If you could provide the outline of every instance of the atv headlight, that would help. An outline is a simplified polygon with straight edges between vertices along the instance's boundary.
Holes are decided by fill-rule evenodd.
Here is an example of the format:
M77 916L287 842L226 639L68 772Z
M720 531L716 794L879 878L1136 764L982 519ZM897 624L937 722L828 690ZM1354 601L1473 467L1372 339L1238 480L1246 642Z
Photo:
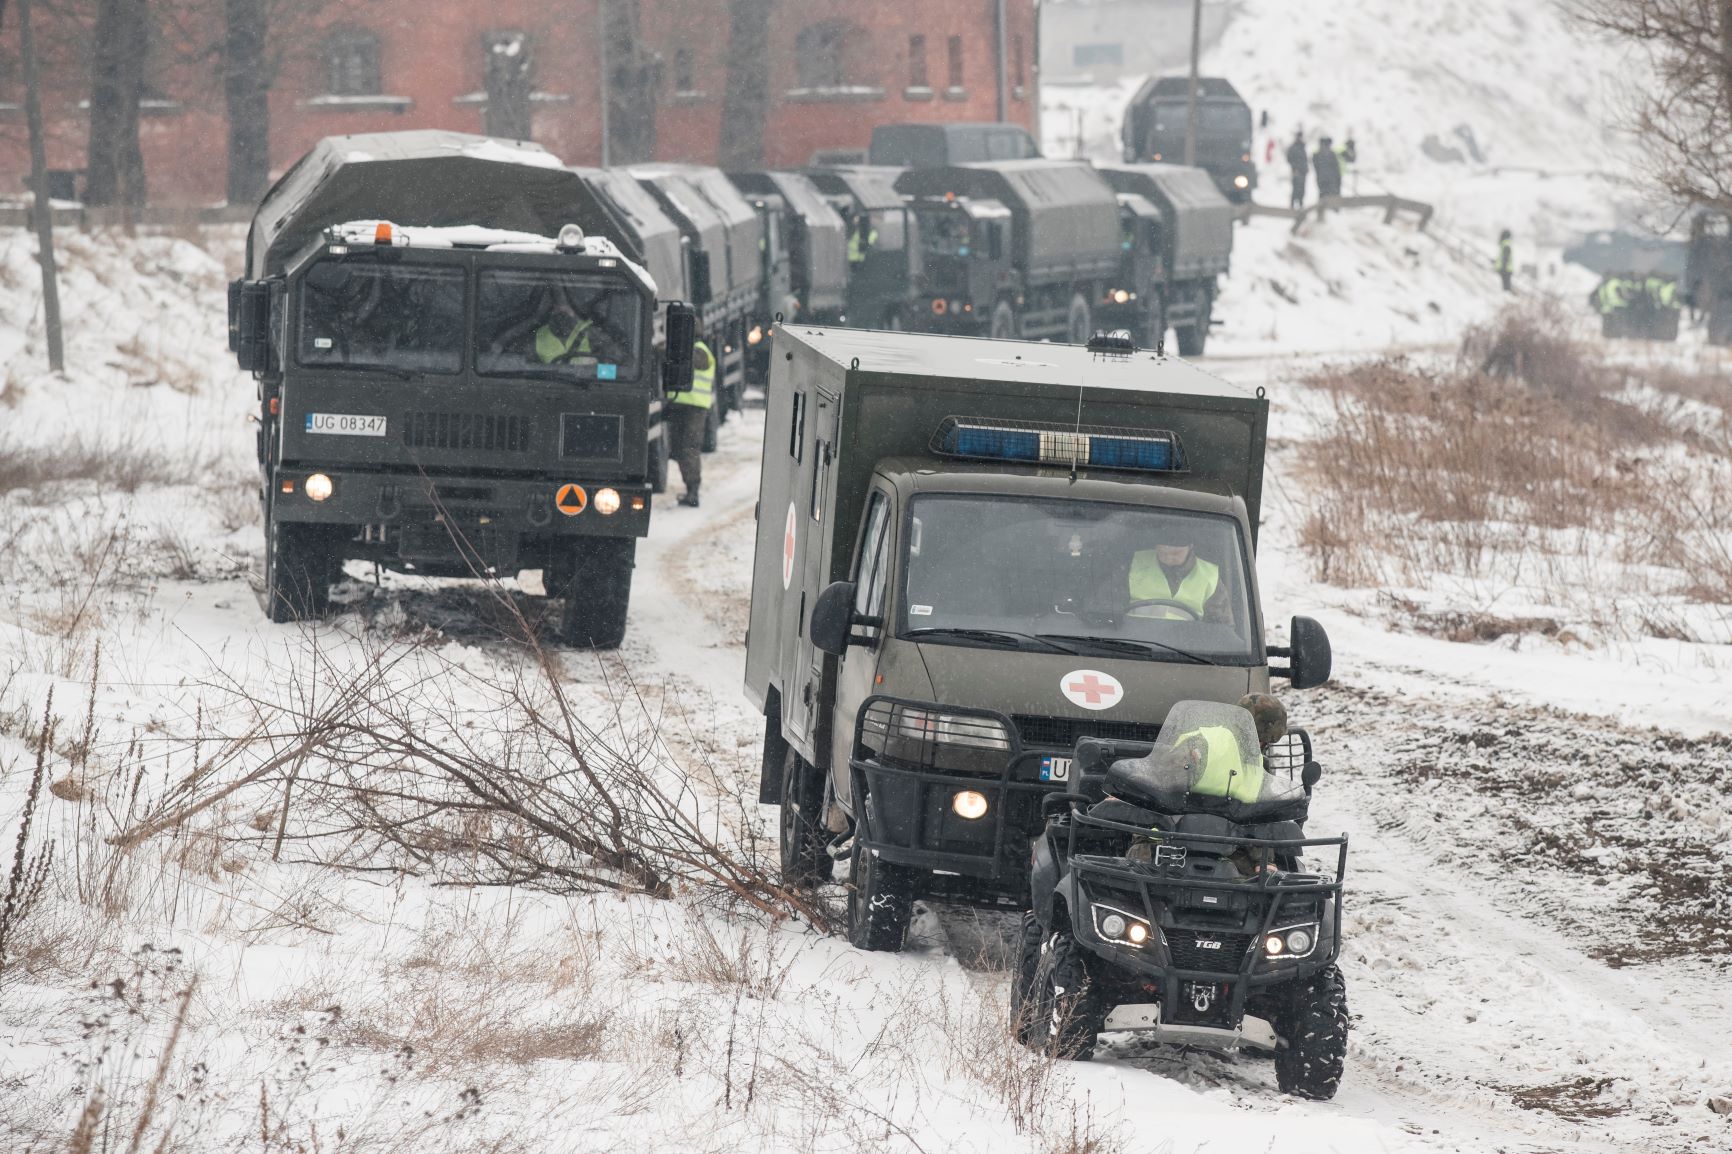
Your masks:
M1319 936L1317 923L1307 925L1274 929L1264 937L1264 948L1267 956L1270 960L1291 958L1296 959L1309 956L1315 948Z
M1097 934L1105 940L1113 943L1139 948L1146 944L1152 935L1152 929L1146 920L1116 908L1099 904L1092 904L1092 914Z

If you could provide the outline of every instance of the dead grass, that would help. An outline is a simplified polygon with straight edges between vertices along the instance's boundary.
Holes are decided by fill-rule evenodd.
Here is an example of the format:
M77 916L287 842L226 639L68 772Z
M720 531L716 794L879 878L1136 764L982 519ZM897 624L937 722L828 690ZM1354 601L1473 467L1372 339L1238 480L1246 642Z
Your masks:
M55 445L25 445L0 439L0 495L19 490L34 490L55 484L84 481L93 482L104 491L131 494L146 486L185 484L200 481L219 466L215 460L190 459L128 437L111 440L97 440L75 435Z
M1573 340L1563 317L1543 309L1512 313L1468 334L1456 364L1438 366L1390 358L1320 371L1306 382L1325 391L1330 405L1325 432L1300 450L1313 496L1298 537L1318 579L1343 586L1430 585L1437 575L1527 585L1569 603L1572 596L1605 602L1632 594L1680 596L1721 606L1732 602L1732 422L1698 421L1689 429L1620 395L1642 384L1678 396L1732 396L1724 380L1610 364L1598 348ZM1486 614L1422 624L1426 631L1478 641L1521 631L1557 632L1556 622Z

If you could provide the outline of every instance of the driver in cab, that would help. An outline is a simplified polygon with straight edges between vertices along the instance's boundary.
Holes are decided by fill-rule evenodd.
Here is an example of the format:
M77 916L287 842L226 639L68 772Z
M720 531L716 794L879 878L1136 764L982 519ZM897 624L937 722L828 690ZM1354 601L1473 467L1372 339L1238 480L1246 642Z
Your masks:
M1169 525L1161 530L1161 539L1150 548L1136 551L1130 561L1128 579L1129 605L1127 616L1182 621L1203 620L1222 623L1231 623L1231 610L1226 584L1221 577L1219 566L1199 557L1187 531L1181 525Z
M541 313L544 319L534 332L532 355L534 361L541 364L592 364L598 359L592 348L603 333L591 318L580 315L564 292L553 288L545 299Z

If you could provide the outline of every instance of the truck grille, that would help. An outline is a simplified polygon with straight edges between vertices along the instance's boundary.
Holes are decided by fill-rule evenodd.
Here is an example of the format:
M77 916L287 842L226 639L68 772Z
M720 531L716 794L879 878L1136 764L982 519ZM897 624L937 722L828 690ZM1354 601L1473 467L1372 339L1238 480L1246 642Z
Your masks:
M1227 973L1238 973L1253 935L1228 933L1199 932L1181 929L1171 929L1164 932L1174 968L1179 969ZM1218 941L1221 946L1217 949L1203 948L1201 940Z
M1018 715L1013 717L1023 746L1073 749L1079 738L1088 737L1108 740L1154 742L1158 739L1160 728L1159 724L1025 715Z
M529 422L521 416L423 411L407 411L403 417L401 438L405 447L421 449L470 450L497 452L526 452L530 446Z

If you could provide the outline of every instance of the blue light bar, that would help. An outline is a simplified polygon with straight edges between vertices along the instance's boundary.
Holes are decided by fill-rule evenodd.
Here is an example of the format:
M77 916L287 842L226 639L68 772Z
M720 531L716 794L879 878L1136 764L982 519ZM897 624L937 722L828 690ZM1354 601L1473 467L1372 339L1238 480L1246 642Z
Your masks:
M1174 467L1174 441L1166 436L1155 438L1118 437L1094 435L1088 438L1088 464L1097 467L1151 471L1171 471Z
M1041 457L1041 437L1038 432L967 425L957 425L949 429L944 450L953 455L1000 460L1040 461Z

